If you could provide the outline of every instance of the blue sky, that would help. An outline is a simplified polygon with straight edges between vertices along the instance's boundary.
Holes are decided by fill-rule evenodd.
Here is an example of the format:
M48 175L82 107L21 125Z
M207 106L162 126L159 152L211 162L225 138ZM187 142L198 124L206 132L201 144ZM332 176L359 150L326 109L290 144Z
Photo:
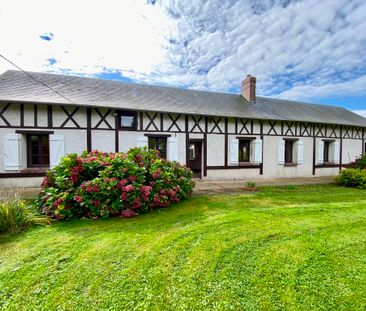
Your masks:
M0 0L0 38L2 45L0 52L26 70L73 74L133 82L168 85L186 88L239 93L241 81L248 73L257 76L257 94L317 103L339 105L366 114L366 0L305 0L301 1L281 0L236 0L177 1L128 0L88 1L54 0L52 7L47 0L24 1L20 0ZM0 72L13 68L1 60ZM14 24L15 19L23 22Z

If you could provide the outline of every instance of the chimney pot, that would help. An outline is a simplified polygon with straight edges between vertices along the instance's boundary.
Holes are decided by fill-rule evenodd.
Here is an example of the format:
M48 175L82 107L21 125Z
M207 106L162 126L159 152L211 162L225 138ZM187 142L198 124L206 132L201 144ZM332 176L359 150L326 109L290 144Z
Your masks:
M254 102L256 99L256 77L253 77L249 74L242 82L242 95L246 100L250 102Z

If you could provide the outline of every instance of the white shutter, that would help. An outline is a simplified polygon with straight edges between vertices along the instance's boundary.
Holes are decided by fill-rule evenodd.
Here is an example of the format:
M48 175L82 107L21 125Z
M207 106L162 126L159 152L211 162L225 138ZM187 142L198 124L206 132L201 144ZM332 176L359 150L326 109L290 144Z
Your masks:
M253 143L254 143L254 163L258 164L261 163L262 163L262 140L260 139L255 139Z
M319 164L323 164L324 158L323 159L324 155L324 143L323 141L319 141L317 147L318 147L317 150L317 163Z
M233 165L238 165L239 149L239 143L238 139L232 139L230 142L230 164Z
M20 158L20 134L17 134L9 133L4 135L4 169L8 171L14 171L19 170L21 165Z
M167 142L167 159L171 161L178 161L179 157L178 146L178 139L175 137L168 137Z
M64 155L64 135L60 134L56 134L58 135L49 135L50 155L50 167L52 168L59 164L59 163L61 159Z
M137 142L136 146L139 147L143 147L148 146L148 137L144 136L141 136L137 138Z
M333 144L334 145L333 160L334 163L337 164L339 163L340 155L340 143L339 141L335 141Z
M277 158L278 164L284 164L285 160L285 140L281 139L278 141L278 145Z
M304 161L304 148L303 141L301 140L297 140L299 141L296 141L297 160L296 162L299 164L303 163Z

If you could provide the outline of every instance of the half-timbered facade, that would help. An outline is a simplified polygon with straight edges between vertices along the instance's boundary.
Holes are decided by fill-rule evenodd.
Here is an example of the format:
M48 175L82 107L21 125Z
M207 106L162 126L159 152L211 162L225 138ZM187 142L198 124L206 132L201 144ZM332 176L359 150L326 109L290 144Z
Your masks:
M30 76L18 71L9 71L0 76L0 184L21 177L42 177L48 168L56 165L62 156L69 153L79 153L84 150L125 151L134 146L146 146L159 150L162 156L170 160L176 160L192 168L196 177L210 179L249 179L324 176L336 175L341 167L354 160L365 152L365 119L343 108L320 105L307 104L255 96L255 77L248 77L243 82L243 91L241 95L178 89L58 75L34 73ZM21 179L23 184L32 179Z

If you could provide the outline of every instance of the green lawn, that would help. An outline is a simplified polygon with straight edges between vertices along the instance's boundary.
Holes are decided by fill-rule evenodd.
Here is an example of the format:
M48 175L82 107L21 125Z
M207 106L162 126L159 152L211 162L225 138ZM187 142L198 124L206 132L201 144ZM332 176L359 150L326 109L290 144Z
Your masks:
M132 219L124 220L92 221L86 220L58 223L48 227L39 227L14 236L0 236L0 309L11 310L234 310L366 310L366 191L329 186L263 188L260 192L240 195L195 197L166 210L161 210Z

